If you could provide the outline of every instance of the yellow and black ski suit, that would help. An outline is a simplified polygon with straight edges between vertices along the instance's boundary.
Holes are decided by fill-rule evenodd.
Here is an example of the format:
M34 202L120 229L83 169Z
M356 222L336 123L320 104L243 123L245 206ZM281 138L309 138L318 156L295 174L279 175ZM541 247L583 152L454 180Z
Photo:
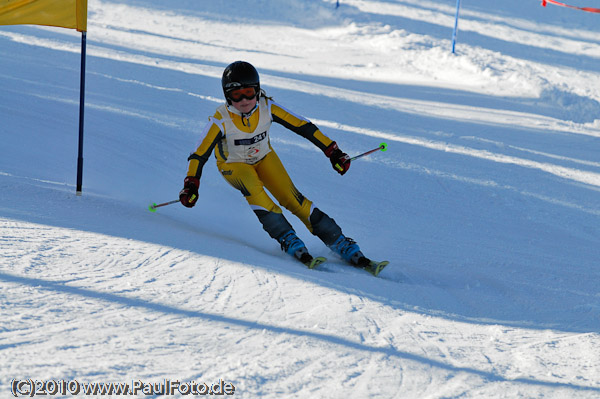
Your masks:
M299 218L311 232L329 246L343 233L334 220L314 206L294 185L276 153L270 145L269 130L272 122L276 122L308 140L324 151L333 141L322 133L312 122L291 112L264 95L263 91L253 111L243 115L232 106L221 105L210 119L203 131L196 150L189 157L188 176L200 179L203 167L214 150L218 169L227 182L242 193L262 224L264 229L272 238L279 240L284 234L293 229L282 213L281 209L265 191L265 187L274 196L279 203Z

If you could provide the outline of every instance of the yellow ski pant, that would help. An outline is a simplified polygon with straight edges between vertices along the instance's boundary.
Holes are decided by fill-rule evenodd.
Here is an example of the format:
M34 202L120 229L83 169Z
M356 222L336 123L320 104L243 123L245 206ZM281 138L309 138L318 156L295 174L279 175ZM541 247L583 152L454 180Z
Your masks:
M280 205L287 209L301 220L312 233L313 231L310 220L312 202L304 197L295 186L276 153L272 149L264 158L255 164L217 162L218 169L227 182L242 193L252 209L259 215L261 211L278 214L282 214L282 210L271 198L264 189L269 191L275 198Z

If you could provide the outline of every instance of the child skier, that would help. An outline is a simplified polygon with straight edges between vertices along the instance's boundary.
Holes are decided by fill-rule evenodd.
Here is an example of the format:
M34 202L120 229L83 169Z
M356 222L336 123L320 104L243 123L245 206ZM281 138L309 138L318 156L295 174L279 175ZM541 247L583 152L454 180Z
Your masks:
M260 87L259 74L251 64L237 60L226 67L222 76L222 87L226 103L218 107L203 130L197 149L190 155L187 176L179 196L181 204L189 208L194 206L198 198L199 183L204 165L214 149L217 166L225 180L242 193L267 233L280 243L282 250L310 266L313 259L306 247L284 216L281 209L265 192L265 188L275 197L280 204L299 218L306 226L310 232L318 237L331 249L352 265L369 270L372 262L364 256L356 242L343 234L341 229L334 220L318 208L295 187L279 158L270 144L269 131L272 122L276 122L312 142L329 158L334 169L343 176L350 168L350 160L347 154L341 151L336 143L324 135L313 123L291 112L272 100Z

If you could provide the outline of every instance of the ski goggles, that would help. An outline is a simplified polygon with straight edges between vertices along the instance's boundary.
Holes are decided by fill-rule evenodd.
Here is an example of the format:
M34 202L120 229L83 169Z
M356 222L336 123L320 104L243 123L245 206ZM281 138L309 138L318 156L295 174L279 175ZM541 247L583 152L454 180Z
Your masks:
M243 99L251 100L255 98L258 93L256 87L245 87L241 88L237 88L227 92L227 97L231 100L235 102L239 102Z

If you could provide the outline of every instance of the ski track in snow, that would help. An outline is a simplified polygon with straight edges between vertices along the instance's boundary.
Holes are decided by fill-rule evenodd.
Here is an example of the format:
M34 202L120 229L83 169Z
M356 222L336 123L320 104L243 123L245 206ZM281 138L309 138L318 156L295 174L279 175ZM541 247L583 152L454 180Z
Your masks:
M597 158L600 133L600 43L597 26L588 16L549 6L541 11L527 4L462 5L458 55L449 54L450 27L454 19L454 2L345 0L337 12L332 1L235 2L236 14L216 3L141 1L90 1L86 113L86 167L84 197L73 196L76 121L69 119L78 107L76 80L79 45L77 32L37 27L3 27L0 31L0 111L3 115L0 187L0 396L8 396L12 378L116 382L176 380L213 383L223 379L236 385L235 397L404 398L595 398L600 396L600 303L598 257L600 163ZM386 141L390 150L357 161L347 175L340 179L311 144L274 128L272 141L299 188L335 217L368 254L392 260L379 279L347 266L290 217L313 254L331 259L313 272L285 256L264 233L241 198L224 183L209 160L202 179L200 204L193 212L174 205L149 215L148 202L177 194L185 169L185 159L207 117L221 101L218 81L225 64L244 58L258 66L264 87L280 102L310 118L353 156Z
M554 378L543 380L532 379L527 373L552 363L563 378L576 378L583 382L593 382L595 357L590 347L587 360L593 366L577 370L556 360L576 344L598 346L596 333L574 334L545 331L542 339L535 330L480 324L468 324L396 309L360 296L329 290L309 282L278 275L258 268L140 242L78 231L3 219L3 269L8 271L0 274L7 302L4 306L11 309L3 335L13 343L2 348L7 359L16 361L5 363L3 374L42 376L50 370L62 370L60 378L94 378L98 374L124 380L132 371L149 379L144 370L159 365L165 375L177 371L184 379L217 378L232 372L231 367L244 367L262 374L239 376L245 390L259 390L264 381L274 377L281 383L300 374L327 379L334 386L351 385L353 393L368 394L370 384L390 385L399 371L411 385L438 386L439 380L459 380L446 385L445 394L457 395L468 380L471 385L515 383L535 386L552 394L574 388L573 384L562 384ZM336 359L338 367L366 378L370 382L363 388L341 380L339 373L321 358L323 352ZM54 361L30 359L19 367L22 345L27 345L29 351L53 354ZM233 346L242 350L207 359L198 350L213 345L225 348ZM346 315L344 326L330 323L323 309L332 307ZM148 350L150 344L153 352L151 364L135 362L136 352ZM111 357L103 362L90 362L86 357L97 351L110 353ZM247 297L248 292L260 293L269 290L268 303L261 302L264 296ZM304 293L310 293L311 300L319 304L307 310L302 304L308 299ZM181 357L188 359L183 376L180 362L172 361ZM434 381L423 381L423 374L436 374ZM401 370L396 369L398 359L407 363ZM36 331L42 324L47 332L42 336ZM85 266L85 274L68 272L76 270ZM11 299L23 297L23 289L27 294L27 301ZM26 309L32 305L38 308L34 314ZM121 365L119 369L111 370L113 362ZM474 348L480 358L474 359L471 352ZM31 251L23 254L22 247ZM206 324L214 326L206 331Z

